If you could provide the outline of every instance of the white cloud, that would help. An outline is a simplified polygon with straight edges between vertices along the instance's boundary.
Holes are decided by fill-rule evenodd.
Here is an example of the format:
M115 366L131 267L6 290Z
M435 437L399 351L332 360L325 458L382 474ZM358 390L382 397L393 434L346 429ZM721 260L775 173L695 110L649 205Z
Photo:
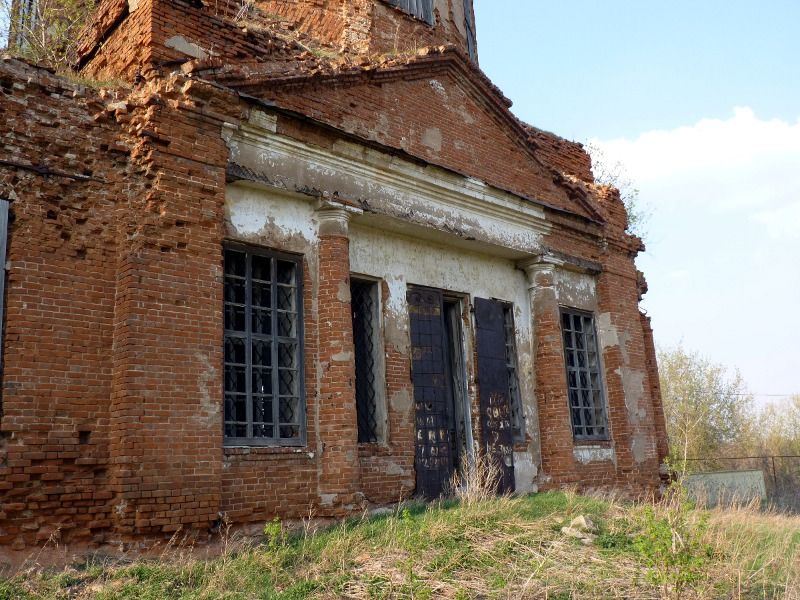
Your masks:
M771 210L763 211L755 214L755 220L765 225L771 238L780 238L784 237L789 238L800 239L800 199L799 201Z
M706 207L717 213L744 212L754 227L767 228L772 236L800 237L800 118L794 123L778 120L764 120L757 117L751 108L735 108L732 117L725 119L704 119L691 126L647 132L635 139L595 140L590 141L602 149L609 161L619 161L625 166L636 186L641 189L643 201L652 203L657 211L663 206Z
M651 206L653 215L648 227L647 252L637 261L647 276L651 288L644 302L653 319L656 341L669 346L683 340L687 346L731 367L739 367L755 393L800 392L796 366L800 363L800 348L796 345L797 327L791 318L783 318L781 310L796 305L800 296L800 271L797 266L800 231L800 122L761 119L749 108L736 108L728 118L702 120L692 125L668 130L646 132L635 138L590 142L602 150L607 164L624 163L642 202Z

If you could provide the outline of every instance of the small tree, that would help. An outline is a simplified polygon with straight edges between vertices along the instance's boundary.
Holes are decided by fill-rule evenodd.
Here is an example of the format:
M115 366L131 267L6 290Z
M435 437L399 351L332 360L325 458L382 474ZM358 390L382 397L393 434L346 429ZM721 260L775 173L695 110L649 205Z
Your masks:
M0 22L4 23L6 44L11 52L34 62L46 65L58 71L66 71L77 62L77 48L81 32L91 16L95 7L95 0L0 0Z
M753 434L753 398L747 391L744 381L737 370L730 374L723 366L715 364L695 353L689 353L680 346L673 349L660 349L658 354L659 370L667 428L671 443L673 464L685 472L688 457L713 457L741 450L750 445Z
M585 147L592 160L592 169L596 182L602 185L609 185L618 189L626 210L628 218L628 232L643 239L647 236L647 227L652 214L651 208L645 205L640 198L640 192L629 175L626 168L620 161L614 162L609 159L602 148L589 142Z

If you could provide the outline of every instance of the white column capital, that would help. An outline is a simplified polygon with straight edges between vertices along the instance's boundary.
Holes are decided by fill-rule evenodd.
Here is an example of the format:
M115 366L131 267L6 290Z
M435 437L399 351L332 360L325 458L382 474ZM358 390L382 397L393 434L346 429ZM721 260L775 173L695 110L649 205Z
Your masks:
M341 235L348 236L350 219L355 214L359 214L363 212L359 209L335 202L326 201L322 201L316 209L315 214L319 224L319 235Z
M529 285L533 288L537 275L541 273L554 273L559 264L557 260L552 257L545 255L537 255L516 261L517 267L525 271Z

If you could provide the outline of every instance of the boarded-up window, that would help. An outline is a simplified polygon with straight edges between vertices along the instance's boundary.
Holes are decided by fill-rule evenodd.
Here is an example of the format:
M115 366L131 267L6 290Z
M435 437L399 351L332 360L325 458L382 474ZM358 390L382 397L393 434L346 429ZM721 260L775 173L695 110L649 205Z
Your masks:
M299 257L233 244L225 250L224 317L224 431L226 443L230 445L299 445L305 442L305 411L303 391L302 310L302 265Z
M591 314L578 311L563 309L562 314L562 325L569 395L569 401L574 438L580 440L608 440L608 431L605 396L603 388L594 318Z
M433 0L385 0L390 4L419 19L424 21L430 25L434 25L433 4Z

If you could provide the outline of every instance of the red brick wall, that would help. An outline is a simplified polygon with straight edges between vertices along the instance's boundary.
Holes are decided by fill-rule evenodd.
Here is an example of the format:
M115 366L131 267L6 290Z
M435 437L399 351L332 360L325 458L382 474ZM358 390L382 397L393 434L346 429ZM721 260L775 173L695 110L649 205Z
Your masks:
M532 140L537 147L536 155L546 164L557 171L573 176L587 183L593 183L592 164L590 157L581 144L569 141L554 134L532 127L528 127Z
M321 442L319 493L326 498L321 505L350 505L354 510L357 505L356 493L359 487L359 480L357 447L358 439L355 394L355 373L350 292L349 241L341 223L331 222L329 217L320 217L318 306L319 310L319 340L317 369L319 373L319 430ZM335 209L334 213L341 213L342 209Z
M291 71L299 66L296 60L303 49L289 41L274 36L265 28L243 26L233 18L242 4L237 0L221 0L199 6L183 0L139 0L136 10L128 14L126 1L108 0L99 7L98 16L83 37L79 67L82 75L98 79L120 79L131 82L137 74L155 70L166 74L179 69L181 64L196 58L167 46L167 42L176 37L197 45L207 56L207 60L230 62L245 61L270 62L276 70ZM105 15L115 15L117 19L109 19Z
M79 66L83 75L97 79L121 79L129 81L140 71L144 70L152 61L153 30L153 16L152 5L149 0L140 0L138 7L133 13L128 13L128 0L106 0L99 5L93 21L83 36L81 44Z
M302 113L360 137L403 150L428 162L473 176L502 188L583 213L584 209L569 198L565 190L557 186L553 180L554 174L528 154L525 141L514 136L514 130L506 123L497 121L502 118L493 108L481 103L447 72L435 71L419 75L409 74L410 79L386 82L365 80L337 85L333 82L322 86L305 85L263 90L263 97L282 106Z
M22 164L44 165L52 171L89 177L84 181L56 175L44 177L22 168L0 167L0 195L12 199L4 351L2 414L0 421L0 544L18 547L45 539L58 528L63 538L98 539L110 525L109 459L109 400L112 384L112 359L118 247L124 234L119 221L125 197L143 195L146 182L130 159L130 146L124 128L105 106L114 99L74 85L14 60L0 62L0 119L4 124L0 137L3 159Z
M467 52L467 44L463 34L464 24L454 22L454 6L459 16L463 11L463 0L437 0L435 12L437 19L433 27L380 0L258 0L257 5L265 15L275 15L289 22L300 31L321 42L345 51L367 54L378 54L415 53L419 48L452 44Z
M645 361L648 377L647 381L649 394L653 404L654 423L657 440L658 456L661 465L669 455L669 441L666 428L666 424L658 368L654 336L650 318L642 312L640 316L643 333L645 352Z
M348 245L342 231L322 231L317 268L306 260L306 362L308 446L301 450L223 449L221 420L223 212L228 151L221 136L223 122L236 123L247 109L234 93L184 78L154 79L119 93L87 91L17 61L0 61L3 160L46 167L61 174L44 176L24 168L0 167L0 194L13 200L0 449L0 545L31 546L58 530L67 542L128 542L184 529L201 538L222 511L236 522L261 521L275 515L302 516L311 504L323 515L360 507L361 494L376 502L390 502L409 492L414 456L413 406L407 354L387 345L388 444L357 447L348 289ZM575 465L568 419L561 339L552 301L535 324L542 337L536 349L537 390L545 470L552 485L578 482L586 486L623 485L636 489L656 485L659 460L666 450L651 335L638 313L637 276L633 261L639 242L624 235L625 217L618 196L607 191L598 200L611 221L604 227L551 210L547 214L558 230L544 241L552 249L599 263L603 270L598 286L600 313L608 313L621 343L604 351L616 464ZM281 102L375 141L404 146L418 156L532 195L566 203L566 194L521 154L521 147L494 116L442 72L412 81L279 93ZM642 395L632 423L624 393L641 374ZM331 134L299 126L282 132L331 142ZM443 134L440 151L425 145L421 131L438 127ZM431 108L441 92L429 80L441 82L450 101ZM616 372L633 373L634 381L624 381ZM408 112L391 112L398 99Z

